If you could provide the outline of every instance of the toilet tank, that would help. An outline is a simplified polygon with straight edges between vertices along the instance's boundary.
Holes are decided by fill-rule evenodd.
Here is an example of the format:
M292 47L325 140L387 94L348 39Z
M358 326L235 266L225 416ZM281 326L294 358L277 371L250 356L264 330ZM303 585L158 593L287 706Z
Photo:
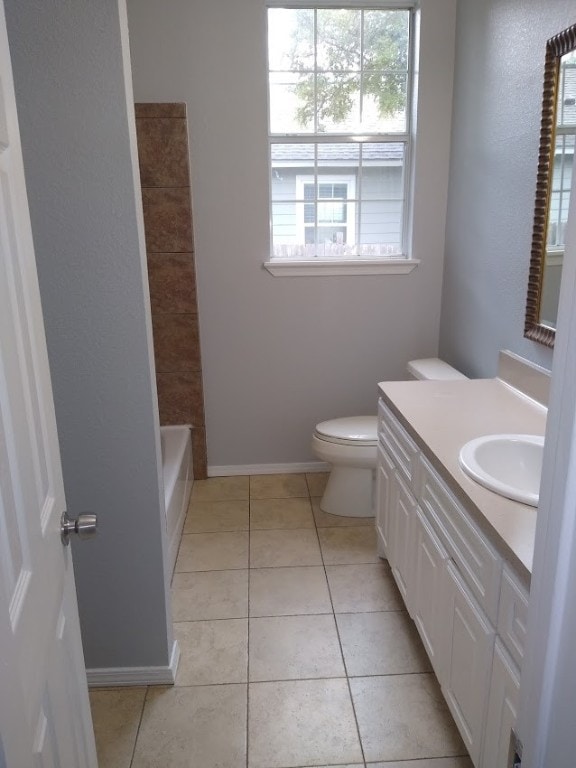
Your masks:
M428 358L409 361L407 367L407 371L411 378L421 380L448 380L467 379L467 377L449 364L438 358Z

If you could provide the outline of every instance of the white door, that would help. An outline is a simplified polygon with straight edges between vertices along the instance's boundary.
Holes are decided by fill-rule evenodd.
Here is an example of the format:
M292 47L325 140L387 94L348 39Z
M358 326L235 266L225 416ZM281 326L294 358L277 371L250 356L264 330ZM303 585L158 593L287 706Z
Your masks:
M65 504L54 411L25 185L3 3L0 4L0 768L95 768L97 764L81 642L70 548L63 545L60 536L60 520Z

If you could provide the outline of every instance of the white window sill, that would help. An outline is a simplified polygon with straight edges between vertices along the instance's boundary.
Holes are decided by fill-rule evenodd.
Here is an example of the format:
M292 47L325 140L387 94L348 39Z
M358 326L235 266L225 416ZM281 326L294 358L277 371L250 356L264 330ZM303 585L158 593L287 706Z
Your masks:
M354 275L401 274L407 274L413 271L421 262L417 259L401 259L369 260L363 259L341 261L329 260L299 261L285 260L278 259L264 262L263 266L274 276L315 276Z

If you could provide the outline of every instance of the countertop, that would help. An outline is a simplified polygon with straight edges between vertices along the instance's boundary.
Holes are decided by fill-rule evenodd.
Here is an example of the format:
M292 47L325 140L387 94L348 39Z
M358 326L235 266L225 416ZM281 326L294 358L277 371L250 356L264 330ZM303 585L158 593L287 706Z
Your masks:
M537 510L527 505L504 498L484 488L469 478L461 469L458 462L460 448L469 440L480 436L497 433L515 433L545 435L547 409L499 379L473 379L475 380L382 382L378 386L386 403L418 445L428 459L505 559L509 560L528 579L532 569Z

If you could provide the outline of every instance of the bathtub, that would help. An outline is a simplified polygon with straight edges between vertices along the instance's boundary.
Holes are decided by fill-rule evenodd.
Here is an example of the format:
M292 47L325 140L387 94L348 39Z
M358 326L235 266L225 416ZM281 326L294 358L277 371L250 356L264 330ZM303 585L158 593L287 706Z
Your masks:
M187 426L167 426L160 429L165 501L167 534L168 542L168 572L171 578L173 572L192 487L193 478L192 459L191 428Z

